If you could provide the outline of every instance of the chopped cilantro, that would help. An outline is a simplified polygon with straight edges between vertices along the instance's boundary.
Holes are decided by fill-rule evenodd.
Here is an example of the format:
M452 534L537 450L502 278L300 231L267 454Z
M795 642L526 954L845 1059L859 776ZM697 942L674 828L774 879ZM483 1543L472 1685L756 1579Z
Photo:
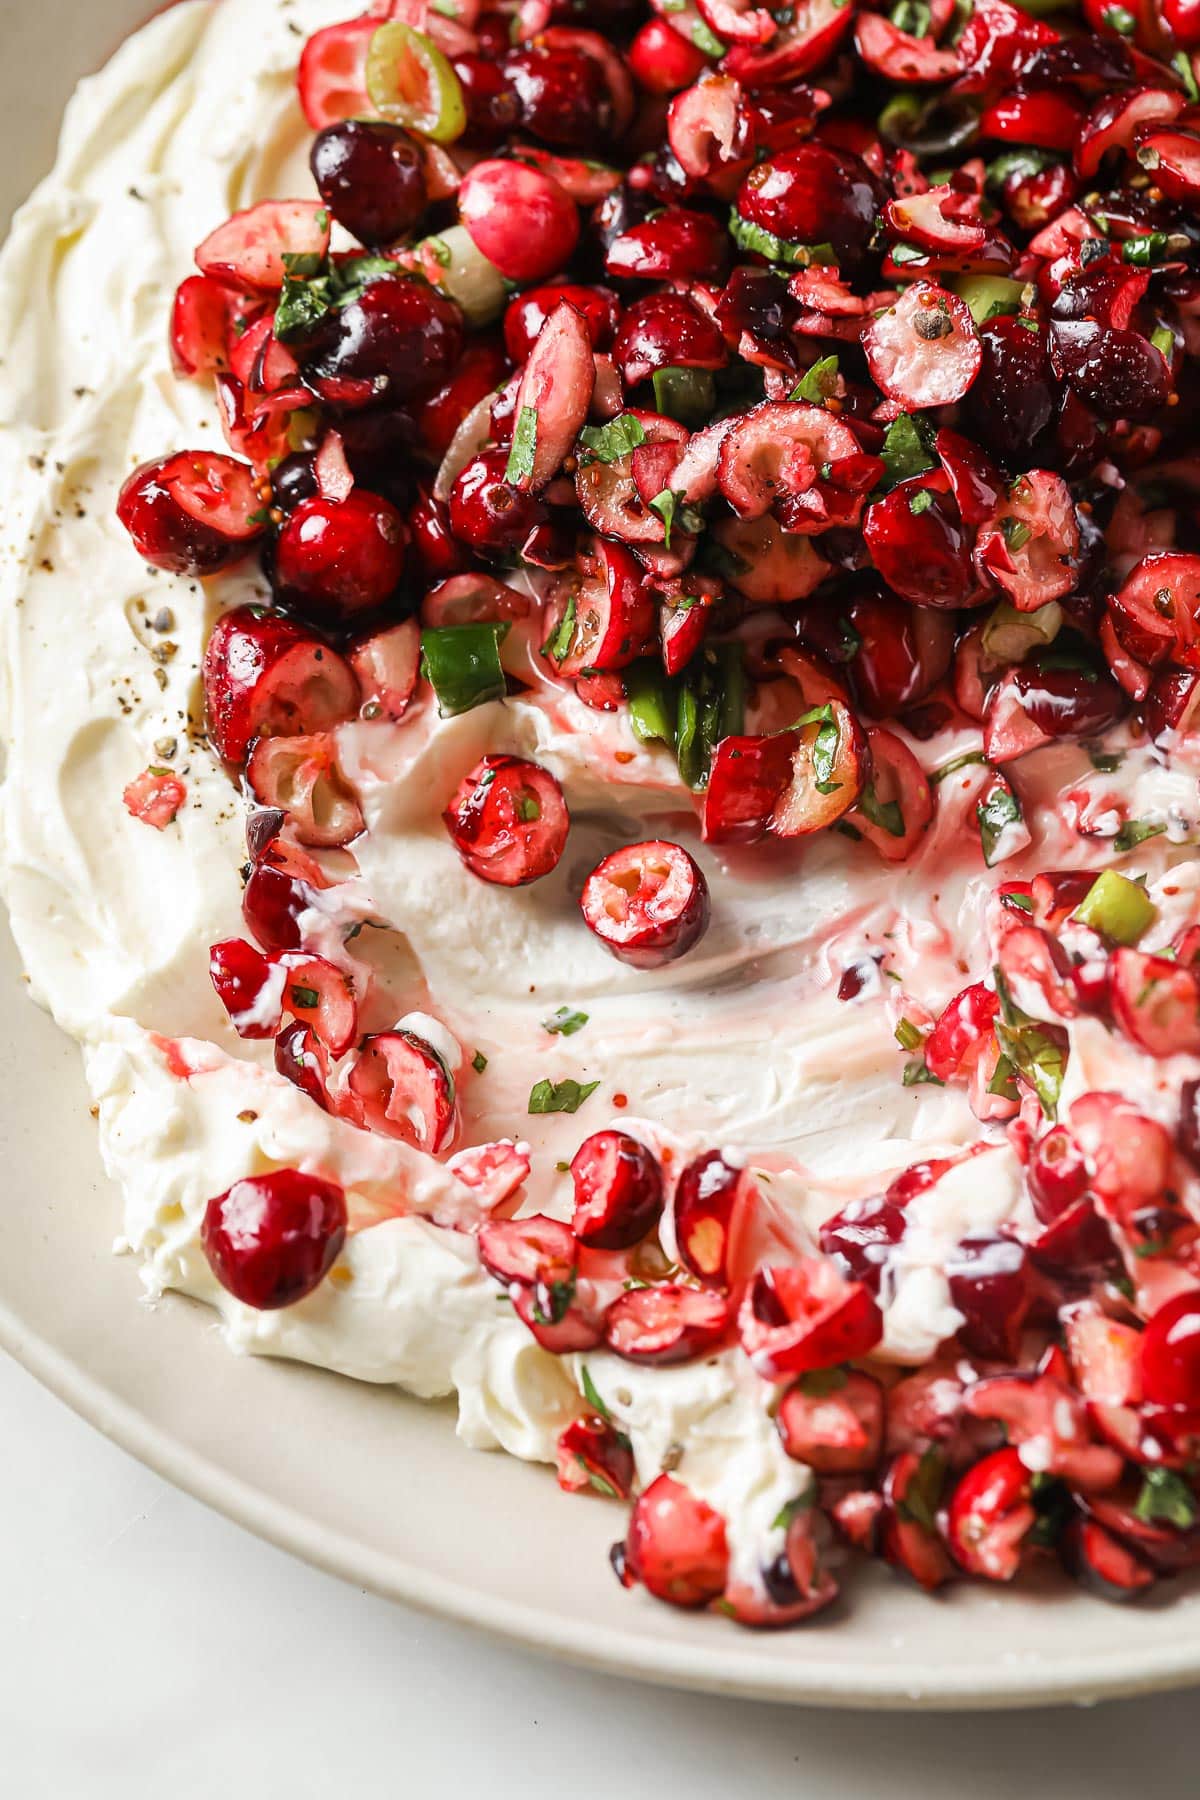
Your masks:
M1142 819L1133 819L1125 823L1119 830L1113 840L1114 849L1120 853L1125 853L1137 847L1149 838L1163 834L1166 829L1165 825Z
M815 405L823 406L836 392L839 369L839 359L837 355L830 355L820 359L811 366L789 395L791 402L802 401Z
M528 1111L531 1115L557 1113L576 1113L583 1103L600 1085L598 1080L583 1085L571 1077L556 1083L544 1078L536 1083L531 1091L528 1104Z
M880 454L885 465L889 486L893 486L931 469L935 465L927 440L928 428L907 414L900 414L887 428Z
M488 1059L483 1052L476 1050L472 1058L472 1068L478 1074L482 1074L486 1069L488 1065Z
M597 460L610 464L645 443L645 433L640 421L625 412L602 426L585 427L579 434L579 443Z
M523 405L515 427L505 474L506 481L515 485L528 482L532 476L537 448L538 416L536 408Z
M1146 1522L1161 1520L1181 1530L1189 1530L1197 1521L1200 1509L1195 1492L1182 1476L1164 1468L1153 1467L1145 1470L1142 1487L1134 1508L1136 1515Z
M572 1036L582 1029L588 1022L589 1014L563 1006L549 1018L542 1022L544 1030L553 1035Z

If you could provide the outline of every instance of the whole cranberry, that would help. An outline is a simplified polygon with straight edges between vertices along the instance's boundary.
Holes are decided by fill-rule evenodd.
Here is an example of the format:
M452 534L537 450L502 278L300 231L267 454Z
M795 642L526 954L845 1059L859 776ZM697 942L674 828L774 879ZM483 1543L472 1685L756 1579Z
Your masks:
M327 127L315 138L310 155L310 166L316 185L335 219L364 245L374 246L393 242L415 229L427 206L423 157L417 144L401 126L383 121L351 118Z
M345 1240L347 1213L344 1191L335 1184L292 1168L236 1181L230 1189L208 1202L201 1230L201 1246L217 1280L240 1301L259 1310L276 1310L293 1304L315 1290L335 1263Z
M1140 1346L1143 1389L1146 1399L1160 1406L1200 1408L1200 1292L1199 1288L1178 1294L1152 1316L1142 1337Z
M336 626L378 607L392 595L403 572L405 532L401 516L386 499L356 487L342 502L318 498L303 501L287 519L276 545L275 580L281 594L317 623Z
M821 1251L832 1259L847 1278L861 1282L874 1294L879 1295L883 1273L893 1247L899 1243L907 1229L904 1207L880 1194L852 1201L821 1226L819 1236Z
M1051 358L1056 374L1070 385L1086 404L1104 417L1140 419L1165 403L1171 388L1169 367L1159 350L1137 331L1111 329L1091 320L1056 322L1051 328Z
M809 141L759 164L744 178L735 204L740 217L786 242L810 246L831 245L837 262L844 268L856 265L865 253L883 202L882 189L859 158Z
M328 397L339 403L364 404L385 400L393 406L424 398L445 381L460 357L463 341L462 315L455 304L416 278L388 277L370 283L359 296L337 312L333 327L306 362L306 374L320 386L323 381L336 384Z
M526 360L544 324L562 302L570 304L584 319L593 348L601 353L610 347L620 316L620 304L612 290L600 285L588 286L569 283L550 283L526 290L511 301L505 313L503 325L505 346L512 361L518 365Z
M458 192L460 219L476 247L505 278L523 285L545 279L569 260L580 237L577 207L558 183L540 170L519 162L491 159L476 164L465 177Z
M1019 666L1013 673L1013 680L1023 710L1038 728L1052 738L1067 737L1089 738L1100 736L1118 722L1128 710L1128 703L1122 690L1109 675L1092 669L1080 670L1050 666L1042 669L1031 664Z
M1026 465L1025 459L1037 455L1037 448L1054 419L1060 390L1050 367L1046 329L1016 318L1004 317L985 323L980 334L983 355L979 371L962 404L967 431L1003 461Z
M478 44L478 52L481 57L492 62L500 62L512 47L511 19L506 15L497 11L487 11L480 14L473 28Z
M451 531L456 538L482 554L502 555L519 549L536 525L545 519L545 508L534 496L522 493L505 478L509 454L503 450L490 450L478 455L461 471L452 488L449 509Z
M715 370L722 367L727 359L724 339L716 322L682 293L662 292L639 299L627 310L614 339L613 355L624 380L632 386L646 380L654 370L669 367Z
M549 145L581 150L594 146L607 135L612 115L611 98L598 60L575 49L533 47L513 52L504 63L504 76L516 91L520 104L524 128Z
M290 512L303 501L312 498L318 492L312 453L294 452L276 465L271 474L272 497L276 505L286 512Z
M639 30L626 55L630 69L639 86L649 94L672 95L693 84L707 66L707 58L664 18L652 16Z
M652 1153L639 1141L620 1131L606 1130L594 1134L581 1145L570 1164L575 1196L572 1225L579 1240L592 1249L617 1250L629 1248L643 1239L659 1217L663 1206L663 1182L661 1168Z
M453 59L453 67L459 81L467 114L467 128L459 141L465 148L486 149L502 143L521 119L521 103L515 85L502 67L485 53L464 55Z
M410 548L419 572L429 584L462 572L468 567L469 559L452 534L448 506L429 493L421 493L408 515Z

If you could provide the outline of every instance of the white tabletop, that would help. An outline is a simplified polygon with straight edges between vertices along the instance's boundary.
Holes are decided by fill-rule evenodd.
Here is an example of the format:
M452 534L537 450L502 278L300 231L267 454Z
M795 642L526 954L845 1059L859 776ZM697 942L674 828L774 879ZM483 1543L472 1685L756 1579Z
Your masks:
M0 1794L23 1800L355 1800L401 1795L404 1800L652 1800L827 1800L1106 1800L1186 1800L1198 1791L1195 1693L1080 1711L919 1718L793 1710L651 1690L544 1662L383 1602L295 1562L164 1484L75 1418L18 1367L0 1356L0 1406L5 1448L0 1503Z

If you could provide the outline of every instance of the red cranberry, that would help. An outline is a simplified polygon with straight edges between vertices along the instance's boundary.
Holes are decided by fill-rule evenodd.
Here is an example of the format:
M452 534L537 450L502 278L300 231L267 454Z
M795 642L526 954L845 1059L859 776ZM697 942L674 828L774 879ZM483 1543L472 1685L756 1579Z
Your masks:
M294 1304L316 1289L334 1264L346 1240L347 1213L344 1192L335 1184L292 1168L237 1181L229 1190L208 1202L201 1230L201 1245L217 1280L240 1301L259 1310L275 1310Z
M903 1238L906 1227L904 1207L883 1196L871 1196L850 1202L820 1227L819 1241L822 1251L833 1260L847 1277L860 1282L876 1295L880 1292L883 1273L890 1259L890 1252Z
M319 385L332 382L334 398L352 394L360 402L385 400L392 406L423 398L443 384L457 365L463 345L462 319L457 305L417 279L384 277L371 283L360 295L336 312L333 322L306 363L307 374Z
M648 379L655 370L670 367L716 370L726 363L725 343L716 322L683 294L665 292L640 298L625 314L614 341L613 355L624 381L632 386Z
M1054 418L1059 390L1049 363L1046 332L1033 321L1003 316L984 325L981 330L982 361L978 374L963 403L967 429L1003 461L1024 464L1035 454Z
M876 1468L882 1446L884 1422L884 1394L877 1380L861 1371L837 1372L833 1378L801 1380L782 1395L776 1415L776 1426L786 1453L823 1474L866 1473Z
M350 118L327 128L317 136L310 154L310 166L319 191L336 220L364 245L375 246L394 242L412 231L420 221L427 204L423 157L417 143L398 125L379 120Z
M663 1181L659 1164L647 1147L627 1134L613 1129L592 1134L580 1147L570 1164L575 1196L573 1227L579 1240L590 1248L609 1250L627 1249L641 1241L659 1218L663 1204Z
M229 762L243 763L253 739L262 735L304 735L324 732L355 715L359 702L358 683L346 661L312 633L282 615L253 607L238 607L220 617L210 636L203 662L206 724L214 748Z
M496 160L479 162L465 177L458 193L460 217L476 247L506 279L524 284L543 280L569 261L579 238L579 222L576 207L559 184L543 172L520 162Z
M605 1343L615 1354L630 1362L657 1366L668 1366L688 1361L715 1348L726 1335L731 1320L728 1299L716 1293L667 1283L633 1288L619 1295L609 1306L604 1317Z
M448 832L467 868L480 879L506 886L524 885L548 874L560 860L566 841L570 820L558 781L539 765L514 756L488 755L463 779L443 816Z
M243 891L242 912L246 925L263 948L273 953L299 949L301 942L300 917L311 907L313 891L310 885L289 867L286 860L281 861L272 846L253 869Z
M1068 382L1083 401L1101 415L1113 418L1142 419L1166 402L1171 387L1169 367L1158 349L1137 331L1115 331L1093 321L1055 323L1051 328L1051 359L1056 375Z
M316 621L329 625L343 624L382 605L395 591L404 567L404 526L398 511L381 496L356 488L341 502L315 498L301 503L286 521L276 544L275 579L280 592Z
M466 148L487 149L504 142L521 117L521 103L514 84L500 64L483 54L466 54L454 58L452 65L459 82L467 115L467 127L459 142Z
M1200 1287L1178 1294L1152 1316L1141 1339L1141 1371L1145 1397L1159 1406L1200 1409Z
M705 54L692 45L663 18L652 16L639 30L627 53L629 67L638 84L645 92L657 95L671 95L694 83L707 65Z
M1090 1176L1087 1161L1068 1128L1062 1124L1056 1124L1037 1142L1027 1166L1026 1177L1035 1212L1042 1223L1050 1224L1083 1197L1088 1188Z
M624 1548L624 1564L630 1579L640 1580L654 1597L680 1607L700 1607L719 1597L725 1586L728 1567L728 1551L724 1522L718 1513L670 1475L661 1475L641 1494L634 1508Z
M742 1169L727 1162L719 1150L712 1150L691 1161L680 1174L673 1201L675 1239L680 1262L703 1281L720 1286L729 1286L738 1274L741 1248L752 1197L752 1184Z
M328 1112L333 1110L329 1089L330 1066L328 1052L311 1027L299 1020L283 1028L275 1039L273 1063L277 1072L296 1086L322 1110Z
M482 554L502 556L519 550L536 526L546 518L545 507L531 494L522 492L507 479L509 452L496 448L476 456L458 475L451 492L449 512L450 528L456 538Z
M462 572L469 566L467 557L451 531L449 507L431 494L422 493L408 516L411 551L419 573L431 584Z
M963 1239L947 1260L946 1268L952 1304L965 1316L960 1334L966 1347L979 1356L1012 1359L1017 1353L1020 1329L1032 1300L1027 1254L1024 1246L1014 1239L995 1234L980 1234Z
M757 165L746 177L738 193L736 207L741 218L789 244L808 246L831 245L838 265L853 269L865 252L883 203L882 189L859 159L816 143L806 143Z
M511 301L505 313L503 326L505 343L509 356L516 365L527 359L543 327L561 303L568 303L583 317L593 349L602 352L610 348L620 315L620 304L612 290L599 285L587 286L568 283L554 283L526 290Z
M689 952L707 929L710 911L708 887L701 869L682 847L662 840L625 847L606 856L586 880L580 902L586 923L618 959L640 969L655 969Z
M557 1474L560 1487L569 1492L581 1491L589 1487L609 1498L626 1499L632 1490L635 1477L634 1458L629 1440L607 1420L595 1414L572 1420L559 1436L556 1447Z
M245 555L264 527L256 520L261 507L251 469L229 457L209 452L184 452L142 465L129 476L120 490L116 510L139 555L154 566L171 573L199 577L210 575Z
M445 1149L453 1135L456 1121L454 1080L438 1051L413 1031L397 1029L365 1038L351 1066L346 1085L361 1112L360 1122L368 1129L409 1144L431 1155Z
M951 1499L947 1519L947 1537L956 1561L969 1573L993 1580L1011 1580L1021 1567L1023 1545L1038 1516L1031 1502L1031 1474L1015 1449L1005 1448L982 1460L961 1478Z
M1038 729L1051 739L1067 736L1085 738L1100 737L1123 717L1127 709L1127 702L1120 688L1106 673L1050 667L1040 670L1032 665L1023 665L1014 671L1013 684L1023 711Z
M575 49L532 47L512 52L505 62L502 72L519 97L522 122L526 129L547 144L581 150L594 149L607 134L612 121L611 97L599 61Z
M729 237L718 221L706 213L677 206L668 206L616 232L607 246L604 267L611 276L656 281L717 280L728 266L730 247Z
M757 1374L768 1380L782 1380L814 1370L833 1367L847 1360L868 1355L882 1338L883 1322L879 1309L864 1284L845 1281L829 1259L810 1257L795 1264L761 1267L746 1291L737 1317L741 1345Z
M304 500L314 497L318 491L312 453L296 452L284 458L271 472L272 500L284 512L291 512Z
M972 545L947 498L919 476L900 484L889 494L869 507L864 515L863 538L874 565L887 584L913 604L952 608L971 603L977 586L970 555Z
M1064 1565L1082 1585L1100 1598L1119 1603L1136 1599L1153 1587L1156 1579L1154 1571L1133 1551L1097 1522L1086 1518L1076 1518L1069 1525L1061 1541L1060 1551Z

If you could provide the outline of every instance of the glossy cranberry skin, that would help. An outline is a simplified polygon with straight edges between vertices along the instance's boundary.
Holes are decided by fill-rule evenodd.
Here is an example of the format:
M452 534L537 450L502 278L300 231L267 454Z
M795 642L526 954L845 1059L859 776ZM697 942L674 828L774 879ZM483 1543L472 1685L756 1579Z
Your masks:
M418 572L431 584L464 571L468 566L468 557L451 532L449 507L431 494L422 494L409 512L407 519L412 557Z
M317 623L339 625L381 606L394 593L403 571L405 534L401 516L387 500L356 487L342 502L316 498L302 502L287 519L276 544L275 577L280 594Z
M637 1245L657 1221L663 1206L663 1178L657 1160L645 1145L623 1132L608 1130L593 1134L580 1147L570 1165L576 1200L571 1224L579 1241L593 1249L620 1250Z
M1016 1240L996 1234L979 1234L963 1239L947 1259L946 1269L952 1303L965 1317L959 1332L966 1347L982 1357L1009 1358L1016 1356L1021 1325L1030 1304L1030 1274L1026 1248Z
M711 903L705 876L692 858L681 846L658 839L612 851L588 876L579 901L584 920L609 951L622 962L641 970L657 969L686 954L700 941L710 923Z
M811 246L830 244L842 269L853 268L864 256L883 202L882 188L858 158L810 141L758 164L746 177L737 195L736 208L741 217L787 242Z
M295 1303L317 1289L335 1262L346 1240L347 1212L344 1191L336 1184L290 1168L236 1181L230 1189L208 1202L201 1230L201 1244L217 1281L240 1301L259 1310L277 1310Z
M1054 418L1059 388L1050 366L1045 328L1030 330L1015 317L1002 317L983 325L980 335L983 354L979 373L962 403L967 432L1003 461L1018 467L1028 467Z
M1026 1178L1035 1212L1043 1224L1051 1223L1083 1197L1089 1186L1089 1170L1087 1161L1068 1128L1058 1123L1040 1139L1032 1152L1026 1171Z
M285 457L271 472L272 497L275 503L285 512L291 512L303 501L314 497L318 492L312 454L297 452Z
M1160 1406L1200 1409L1200 1287L1177 1295L1152 1316L1141 1339L1140 1354L1143 1389L1146 1398Z
M401 126L380 120L349 119L320 131L310 152L310 166L316 185L334 218L363 244L370 247L391 243L411 232L423 216L427 203L423 160L417 144Z
M1157 349L1137 331L1110 329L1092 320L1055 323L1051 329L1051 361L1057 375L1069 384L1086 404L1104 417L1141 419L1165 403L1171 388L1169 367Z
M449 514L451 531L456 538L482 554L498 556L518 550L545 515L545 509L532 494L523 494L505 478L509 452L498 448L478 455L460 472L451 491Z
M533 47L513 52L505 61L503 72L519 98L522 125L547 145L583 151L596 147L607 134L611 120L611 100L599 61L574 49Z
M254 534L233 536L189 511L179 503L165 479L186 459L180 455L141 465L126 479L118 497L116 512L140 556L155 567L171 573L199 577L211 575L247 554ZM252 503L250 470L231 458L198 452L197 460L228 467L247 492L250 502L242 501L246 511Z
M1121 719L1127 710L1126 698L1119 686L1106 674L1051 668L1039 670L1030 664L1015 670L1014 681L1024 711L1038 728L1051 737L1098 737Z
M393 406L424 398L444 383L459 361L463 342L462 316L456 305L417 279L383 277L367 286L359 298L337 311L332 328L306 363L306 373L311 380L362 385L362 392L354 395L356 404L386 401Z
M620 318L620 303L610 288L567 283L551 283L528 289L511 301L505 313L503 327L505 346L514 364L521 364L526 360L544 324L561 303L568 303L583 317L594 351L603 352L609 349Z
M569 261L579 239L579 211L559 183L540 170L513 160L489 159L476 164L465 177L458 192L459 217L476 247L506 279L523 285L545 280Z
M527 759L505 755L487 755L463 778L442 817L447 831L464 864L478 879L513 888L541 879L557 866L566 844L570 819L560 785L548 771Z
M465 148L488 149L503 142L520 121L521 103L514 85L500 65L482 54L469 54L453 59L452 65L461 87L468 121L466 130L459 141Z
M613 356L625 382L631 386L647 379L654 370L670 367L716 370L726 362L725 342L715 320L682 294L665 292L641 297L626 312L613 342Z
M638 85L649 94L671 95L691 85L708 65L708 59L662 17L652 17L640 28L627 53L628 66Z
M977 586L971 560L972 542L945 496L935 493L922 511L912 511L912 501L929 490L919 478L903 483L868 508L864 516L863 538L873 563L887 585L915 605L955 608L970 602Z
M904 1236L906 1221L904 1208L882 1195L851 1201L838 1213L821 1225L819 1236L821 1249L848 1279L859 1281L875 1295L879 1295L883 1273L892 1249Z

